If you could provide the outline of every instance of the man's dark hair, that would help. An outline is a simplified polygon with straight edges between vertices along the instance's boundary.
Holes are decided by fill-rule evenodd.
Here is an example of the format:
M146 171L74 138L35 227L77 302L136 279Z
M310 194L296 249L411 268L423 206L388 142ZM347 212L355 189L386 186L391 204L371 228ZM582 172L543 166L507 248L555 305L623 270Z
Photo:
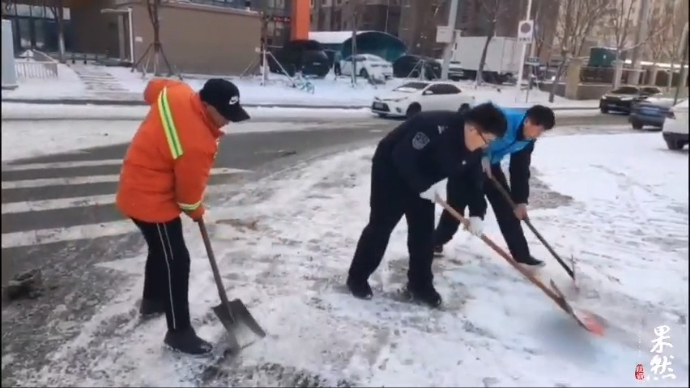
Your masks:
M481 132L494 135L498 138L502 137L505 135L507 128L507 121L504 113L497 107L491 103L484 103L475 106L464 115L465 122L474 125Z
M543 126L545 130L551 130L555 125L555 115L552 109L548 107L541 105L534 105L526 111L525 117L530 120L531 124Z

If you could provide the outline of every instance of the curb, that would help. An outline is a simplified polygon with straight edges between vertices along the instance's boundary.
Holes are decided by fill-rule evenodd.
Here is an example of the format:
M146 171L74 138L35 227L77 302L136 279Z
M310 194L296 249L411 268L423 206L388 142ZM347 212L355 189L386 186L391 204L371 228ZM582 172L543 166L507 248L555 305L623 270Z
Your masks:
M146 102L139 100L128 100L86 99L33 99L11 98L3 98L2 103L20 103L42 105L87 105L110 106L147 106ZM244 107L253 108L277 108L300 109L330 109L351 110L368 109L370 105L315 105L293 104L250 104L243 104ZM558 111L593 110L598 109L598 106L585 107L587 106L558 107L552 107L553 110Z

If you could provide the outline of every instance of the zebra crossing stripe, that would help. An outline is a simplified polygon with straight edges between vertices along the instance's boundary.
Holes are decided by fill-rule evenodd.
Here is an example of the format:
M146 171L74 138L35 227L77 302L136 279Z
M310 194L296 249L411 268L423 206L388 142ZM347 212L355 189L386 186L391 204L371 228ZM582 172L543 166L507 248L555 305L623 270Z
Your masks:
M27 201L7 203L2 203L2 214L8 214L43 211L75 208L96 206L115 205L116 194L106 194L104 195L99 195L76 197L72 197L32 201ZM219 193L231 193L238 192L241 187L239 184L220 184L209 186L206 191L207 196Z
M82 176L76 177L68 177L52 178L25 180L9 181L2 181L1 190L13 189L34 188L43 187L58 186L81 185L99 183L110 183L119 181L119 174L112 174L110 175ZM216 175L238 174L249 173L249 170L229 168L215 168L211 170L211 176Z
M22 164L18 165L4 164L2 170L5 171L18 171L54 169L70 169L88 167L121 166L123 161L120 159L108 159L106 160L90 160L80 161L60 162L44 163Z
M36 246L38 245L87 239L89 240L102 237L111 237L129 234L137 231L137 228L131 220L122 220L118 221L60 228L42 229L29 231L6 233L2 234L2 249Z

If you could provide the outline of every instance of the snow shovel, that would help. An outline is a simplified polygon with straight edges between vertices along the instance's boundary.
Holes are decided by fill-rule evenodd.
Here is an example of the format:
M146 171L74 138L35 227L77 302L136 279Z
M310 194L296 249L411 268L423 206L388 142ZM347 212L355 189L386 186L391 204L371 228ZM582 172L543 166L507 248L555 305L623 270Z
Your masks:
M515 269L528 279L532 284L538 288L560 307L565 312L569 315L582 327L588 331L600 336L604 334L605 328L596 315L586 310L574 308L568 301L552 279L550 282L550 288L537 278L530 272L521 266L506 252L485 235L483 233L479 238L504 259ZM470 223L459 213L436 193L435 202L441 206L462 224L466 229Z
M213 311L226 329L228 333L230 341L230 348L233 354L237 354L240 350L256 341L255 336L262 338L266 336L265 332L253 317L245 305L241 300L237 299L230 301L228 299L210 242L207 230L202 218L198 222L202 237L212 269L221 302L220 305L213 307Z
M536 229L527 217L523 221L537 238L565 270L572 279L577 289L574 258L571 258L571 262L572 268L566 264L539 232ZM497 181L495 177L491 176L490 179L508 202L513 209L517 206L505 188Z

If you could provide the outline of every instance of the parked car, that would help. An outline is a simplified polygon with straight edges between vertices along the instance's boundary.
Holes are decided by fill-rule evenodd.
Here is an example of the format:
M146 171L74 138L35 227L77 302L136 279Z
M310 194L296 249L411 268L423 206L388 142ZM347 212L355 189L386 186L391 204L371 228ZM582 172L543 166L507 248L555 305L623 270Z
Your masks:
M616 111L626 113L630 113L632 109L633 104L641 101L649 97L661 94L661 90L656 87L643 87L639 88L634 86L623 86L608 93L601 97L599 106L602 113L607 113L611 111Z
M663 126L662 133L664 139L669 150L680 150L689 143L689 106L688 101L686 98L685 100L672 107L669 111Z
M432 82L417 81L406 83L384 94L374 97L371 108L372 112L382 117L410 117L421 111L432 110L464 111L470 109L475 103L475 96L465 92L452 82Z
M284 46L277 49L272 52L275 59L271 57L268 59L270 71L276 73L282 73L281 67L292 77L298 71L307 76L322 78L326 76L330 70L330 65L328 57L320 43L312 40L295 40L287 42Z
M673 98L663 97L651 97L633 105L629 117L629 121L632 125L633 129L642 129L646 126L651 126L659 129L660 131L663 126L664 122L669 110L673 105Z
M429 81L440 78L442 69L441 64L433 58L423 57L415 55L403 55L392 63L394 76L398 78L422 78ZM419 77L421 73L424 77Z
M347 76L352 74L353 67L356 67L357 75L368 79L370 74L381 74L387 79L393 78L393 68L391 63L380 57L370 54L359 54L347 58L341 61L341 69L342 75ZM353 66L353 59L356 64L356 66Z

